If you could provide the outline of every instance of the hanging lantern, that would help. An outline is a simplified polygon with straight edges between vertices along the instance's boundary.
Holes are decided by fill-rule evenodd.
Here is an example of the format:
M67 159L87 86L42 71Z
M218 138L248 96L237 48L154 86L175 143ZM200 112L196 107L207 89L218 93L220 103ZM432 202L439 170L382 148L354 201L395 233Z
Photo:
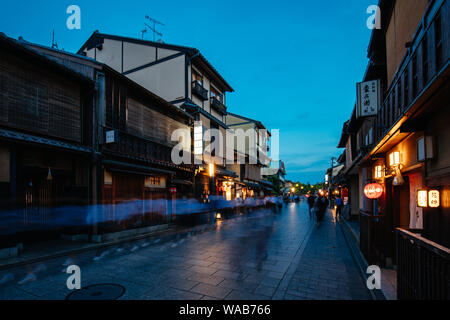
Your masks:
M367 184L364 188L364 192L365 196L369 199L377 199L381 197L383 193L383 186L377 183L369 183L371 184Z

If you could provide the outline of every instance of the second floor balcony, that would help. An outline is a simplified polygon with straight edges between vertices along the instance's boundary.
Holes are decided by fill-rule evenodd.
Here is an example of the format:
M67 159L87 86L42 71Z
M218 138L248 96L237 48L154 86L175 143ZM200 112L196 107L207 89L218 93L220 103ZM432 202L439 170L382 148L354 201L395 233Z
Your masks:
M113 143L105 143L103 147L103 151L108 151L116 155L132 159L134 159L155 164L159 164L172 166L171 155L172 147L164 144L141 137L119 130L117 130L117 140ZM112 128L105 128L105 131L110 130Z
M211 101L211 107L220 113L225 115L227 112L226 106L218 99L215 97L211 97L210 103Z
M196 95L203 101L209 100L208 99L208 90L205 89L201 83L197 81L193 81L192 84L192 93Z

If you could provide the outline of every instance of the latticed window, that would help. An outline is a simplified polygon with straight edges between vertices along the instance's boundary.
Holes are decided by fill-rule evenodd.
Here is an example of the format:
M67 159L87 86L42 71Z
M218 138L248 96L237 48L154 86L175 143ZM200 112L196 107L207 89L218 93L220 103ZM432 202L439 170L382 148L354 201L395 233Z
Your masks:
M423 82L424 86L427 84L428 80L429 71L428 52L428 39L427 35L425 35L422 41L422 66L423 74L422 72L423 78Z
M409 80L408 65L405 69L404 76L403 75L404 87L404 97L403 101L404 103L403 108L405 108L406 109L409 103Z
M442 41L442 22L441 15L440 12L436 18L434 25L435 38L436 64L437 70L439 70L442 65L443 61L443 46Z
M418 63L417 58L417 54L415 53L412 58L412 94L414 99L417 96L419 87L418 80L418 70L417 65Z
M15 57L3 54L0 59L0 122L7 126L55 137L81 142L81 91L79 85L60 76L41 69Z

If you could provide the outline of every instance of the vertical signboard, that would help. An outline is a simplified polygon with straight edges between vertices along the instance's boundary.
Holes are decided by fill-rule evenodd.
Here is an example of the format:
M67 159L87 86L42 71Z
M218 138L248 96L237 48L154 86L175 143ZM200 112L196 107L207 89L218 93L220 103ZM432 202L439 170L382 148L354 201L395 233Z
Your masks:
M380 80L372 80L364 82L360 83L357 83L357 118L372 116L376 115L380 107L381 100L380 87Z

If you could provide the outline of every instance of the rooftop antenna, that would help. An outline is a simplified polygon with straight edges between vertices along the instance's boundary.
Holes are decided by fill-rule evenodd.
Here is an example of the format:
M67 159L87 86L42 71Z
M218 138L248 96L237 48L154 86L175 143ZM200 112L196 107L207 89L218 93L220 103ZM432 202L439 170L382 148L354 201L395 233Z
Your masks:
M142 40L144 40L144 35L147 31L147 29L145 28L141 31L142 35Z
M56 42L55 41L55 33L53 28L52 39L52 44L51 48L56 49L54 48L58 49L58 46Z
M144 23L146 27L148 27L153 33L153 41L156 41L155 36L157 35L161 37L163 36L163 34L157 31L156 28L156 24L163 26L165 25L163 23L156 20L152 18L147 15L146 14L145 19L149 20L152 25L152 26L146 23Z

